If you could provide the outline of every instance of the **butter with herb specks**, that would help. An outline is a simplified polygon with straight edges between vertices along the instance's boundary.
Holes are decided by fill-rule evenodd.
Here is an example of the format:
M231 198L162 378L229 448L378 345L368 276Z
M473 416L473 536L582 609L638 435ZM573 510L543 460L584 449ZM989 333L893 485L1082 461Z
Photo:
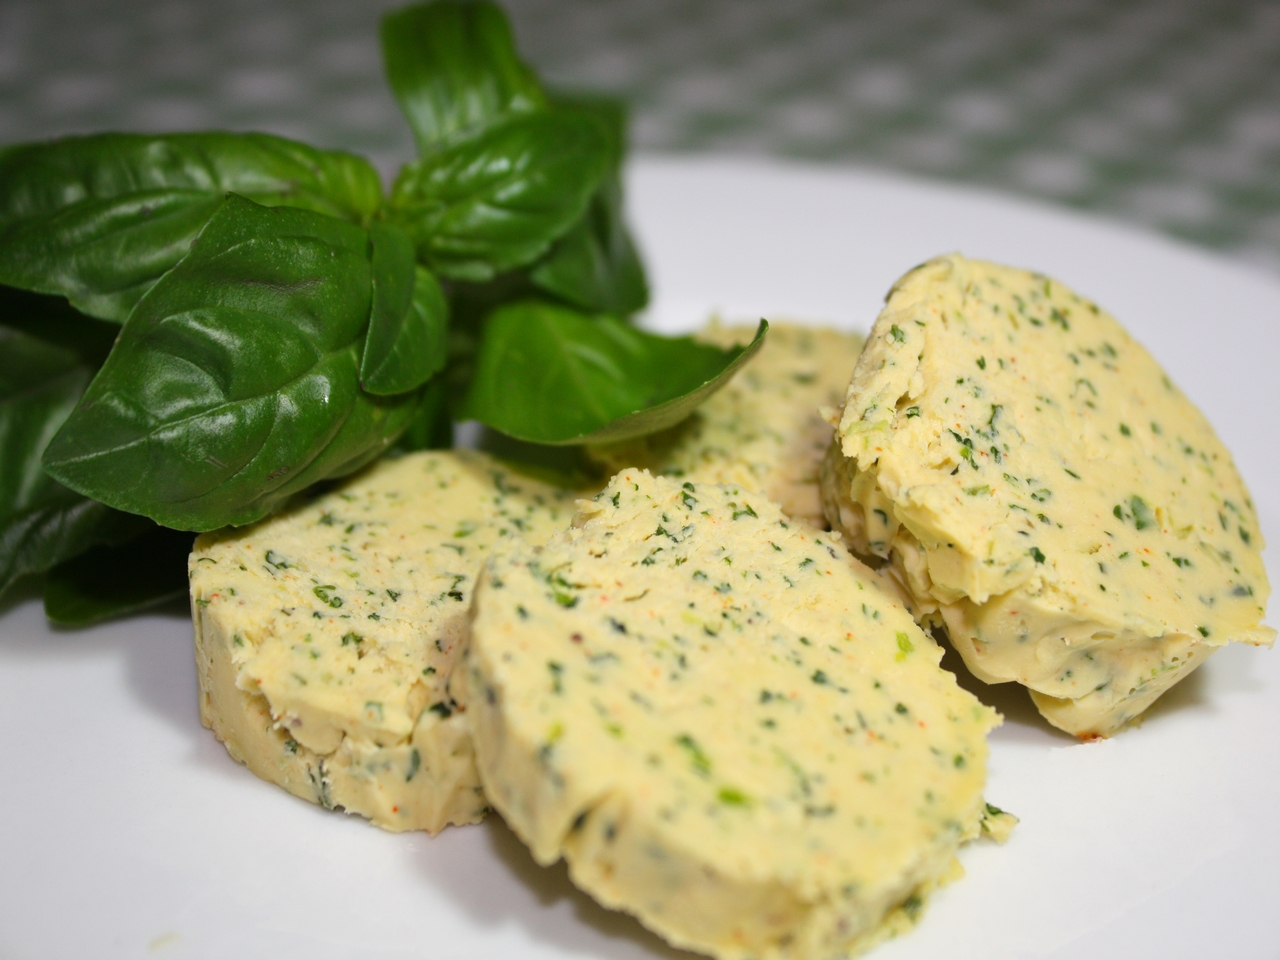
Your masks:
M827 517L862 555L885 560L926 620L941 621L972 672L986 682L1016 681L1027 686L1039 710L1055 726L1084 738L1110 735L1229 641L1270 645L1276 632L1261 623L1270 589L1261 556L1263 541L1253 503L1229 455L1210 425L1148 354L1101 308L1044 275L951 255L923 264L895 284L857 365L822 480Z
M381 461L331 492L251 527L202 535L196 540L189 565L202 720L252 772L311 802L360 814L387 830L438 830L480 819L486 810L467 728L445 686L468 630L466 618L476 574L488 549L518 534L536 542L569 522L574 495L520 475L480 452L426 452Z
M606 906L626 910L674 944L731 960L815 960L852 953L912 926L930 889L954 876L957 846L983 831L997 836L1011 820L983 803L988 731L1000 720L938 666L942 651L830 535L789 519L762 495L733 486L674 480L625 469L540 551L514 540L491 556L476 587L471 641L453 681L470 723L487 796L543 865L565 857L572 880Z
M819 413L819 407L839 405L864 340L858 333L778 322L772 323L760 352L730 381L679 426L634 440L590 447L587 453L613 473L630 466L697 482L733 483L764 493L792 517L825 527L818 487L822 459L832 437L832 428ZM723 326L714 321L695 338L725 348L750 343L756 327Z

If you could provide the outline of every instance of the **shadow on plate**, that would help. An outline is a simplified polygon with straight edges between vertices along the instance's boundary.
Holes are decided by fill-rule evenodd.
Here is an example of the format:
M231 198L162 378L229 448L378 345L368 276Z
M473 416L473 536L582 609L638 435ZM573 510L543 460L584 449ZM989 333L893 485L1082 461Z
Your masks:
M535 942L576 955L588 955L606 960L645 960L652 957L667 960L693 960L697 955L672 948L628 914L605 909L572 884L563 860L546 869L537 864L522 843L495 812L477 827L452 828L414 853L434 888L458 906L472 922L488 928L516 924ZM482 847L484 856L476 858L476 846Z
M145 709L192 738L193 758L196 763L233 771L236 765L199 719L197 686L189 608L185 599L164 603L145 612L81 629L55 629L45 620L37 584L18 603L6 603L0 613L0 671L9 663L20 668L26 665L78 664L105 659L120 663L128 695Z

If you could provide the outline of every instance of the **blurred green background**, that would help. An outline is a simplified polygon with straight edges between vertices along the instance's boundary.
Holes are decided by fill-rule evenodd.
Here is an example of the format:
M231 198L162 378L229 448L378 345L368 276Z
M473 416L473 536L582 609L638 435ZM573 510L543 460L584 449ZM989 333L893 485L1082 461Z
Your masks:
M641 151L747 154L866 166L983 185L1091 210L1170 233L1280 273L1280 3L1195 0L997 2L914 0L839 3L816 0L511 0L507 3L523 52L551 82L601 89L623 96L633 108L633 143ZM366 153L386 172L411 154L411 142L382 80L376 36L379 13L394 3L318 0L0 0L0 143L95 130L260 129Z

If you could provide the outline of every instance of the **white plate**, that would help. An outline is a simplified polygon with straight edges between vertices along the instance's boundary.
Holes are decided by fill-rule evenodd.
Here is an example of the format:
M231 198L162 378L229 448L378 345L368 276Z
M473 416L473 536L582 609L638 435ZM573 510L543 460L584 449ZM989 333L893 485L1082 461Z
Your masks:
M680 957L626 916L607 913L571 887L562 867L540 870L498 820L431 837L386 834L355 818L324 812L254 779L198 722L189 623L175 612L131 619L85 632L52 633L32 600L0 614L0 959L86 958L404 958L516 960ZM969 876L936 896L916 933L876 950L878 960L1112 958L1275 960L1280 942L1280 653L1234 648L1223 651L1151 710L1144 724L1104 743L1080 745L1044 726L1016 688L988 689L1008 721L994 736L988 798L1023 817L1007 847L978 844L963 854ZM1280 387L1280 285L1197 251L1114 225L999 197L859 172L734 162L647 159L636 163L629 180L634 217L656 285L650 320L659 329L687 329L715 308L732 317L789 316L867 328L892 280L919 261L949 250L1040 269L1076 287L1112 310L1150 348L1214 423L1252 486L1268 539L1280 543Z

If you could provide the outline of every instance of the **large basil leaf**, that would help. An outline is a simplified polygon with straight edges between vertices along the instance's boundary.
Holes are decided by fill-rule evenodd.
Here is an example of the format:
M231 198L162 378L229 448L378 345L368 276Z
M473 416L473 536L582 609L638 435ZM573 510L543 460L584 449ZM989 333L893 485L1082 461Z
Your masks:
M265 204L295 206L366 223L381 203L379 176L367 161L348 153L324 151L266 134L191 133L163 135L99 134L17 146L0 153L0 283L68 298L80 311L120 323L147 289L188 251L191 242L230 190Z
M564 307L526 300L498 308L485 326L463 414L518 439L546 444L597 443L624 439L664 429L681 421L734 374L761 347L768 324L762 321L754 341L745 348L721 349L686 337L670 338L640 331L610 317L593 318Z
M53 568L46 576L44 591L44 610L49 620L61 626L80 627L136 612L163 602L185 596L188 590L187 559L194 539L190 533L153 526L147 533L124 544L113 546L98 546Z
M389 218L412 236L420 259L440 275L450 279L484 282L503 272L529 264L543 254L580 219L608 169L609 146L599 123L589 112L573 109L554 109L514 116L470 139L405 166L391 191Z
M398 394L420 387L444 366L447 349L448 306L443 290L434 275L424 268L415 266L413 243L402 231L388 224L374 223L371 227L373 290L372 310L360 370L360 383L366 391L380 395Z
M41 453L76 403L93 373L76 354L13 330L0 328L0 594L25 574L42 572L100 542L115 542L135 534L147 523L144 519L120 513L64 487L42 470Z
M494 4L447 2L439 2L409 7L387 15L382 21L381 38L387 79L415 135L419 150L424 155L448 143L454 142L510 114L535 110L545 105L546 98L533 72L518 59L505 16Z
M318 480L351 472L387 449L413 417L420 397L415 393L383 398L364 393L357 382L361 350L372 301L369 234L358 226L306 210L264 207L233 195L211 219L187 255L148 292L132 314L109 358L45 453L45 468L63 483L91 497L178 529L203 530L255 521L279 507L287 497Z

